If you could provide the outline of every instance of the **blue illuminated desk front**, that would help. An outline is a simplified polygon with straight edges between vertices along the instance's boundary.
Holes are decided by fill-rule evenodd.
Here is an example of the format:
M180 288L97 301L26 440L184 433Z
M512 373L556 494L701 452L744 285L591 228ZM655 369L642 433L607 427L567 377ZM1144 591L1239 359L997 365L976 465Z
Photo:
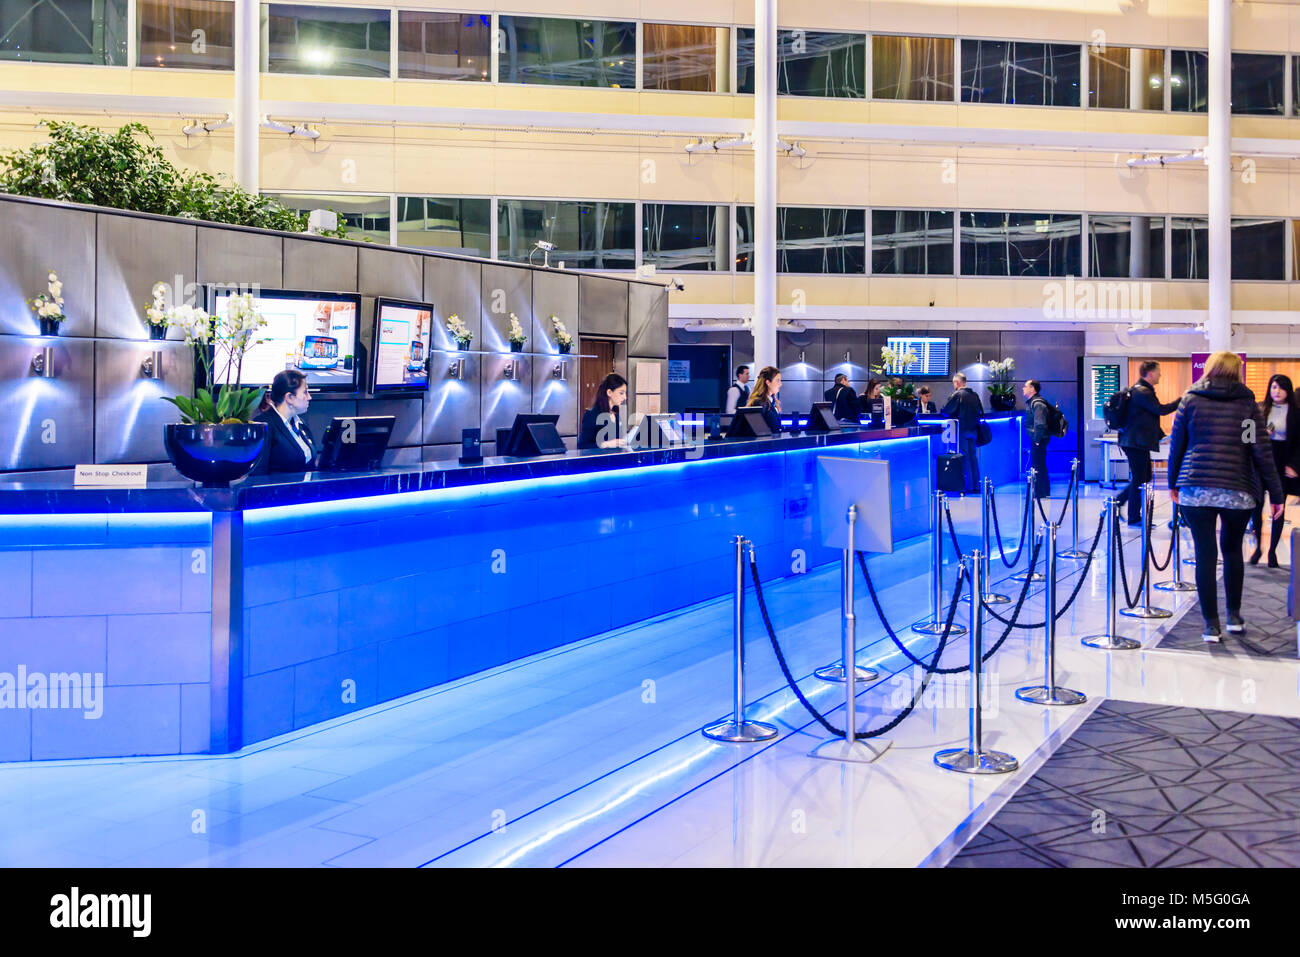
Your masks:
M160 481L138 490L74 489L66 478L0 483L0 761L225 752L544 650L729 593L735 575L731 539L741 533L755 542L764 572L778 578L836 558L816 542L815 458L824 453L890 460L894 533L899 541L928 531L933 458L941 448L934 427L885 433L860 431L709 444L693 450L579 453L530 460L492 459L466 469L449 462L356 475L252 479L229 490L203 490L181 481ZM1015 457L997 445L1014 440L1000 431L987 461Z

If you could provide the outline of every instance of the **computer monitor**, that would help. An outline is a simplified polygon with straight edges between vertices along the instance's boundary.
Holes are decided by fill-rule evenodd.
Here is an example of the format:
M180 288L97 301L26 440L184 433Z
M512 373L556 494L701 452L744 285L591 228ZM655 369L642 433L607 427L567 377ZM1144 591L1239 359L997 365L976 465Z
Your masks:
M502 447L498 446L497 453L502 456L523 457L562 453L566 451L566 447L556 428L559 418L559 414L518 413Z
M685 438L677 420L677 415L668 413L651 413L643 415L628 441L629 447L645 449L650 448L664 448L685 445Z
M371 353L371 392L376 394L419 393L427 389L429 382L429 365L433 309L432 304L380 297L375 300L374 331Z
M748 438L769 436L773 433L764 417L762 408L758 406L745 406L737 409L728 427L726 438Z
M814 402L810 411L806 431L813 433L821 433L833 431L839 431L842 427L840 423L833 415L833 403L828 401Z
M383 454L387 448L395 422L395 416L351 416L333 418L326 432L318 469L325 471L344 471L373 470L380 466Z
M243 386L268 387L276 374L287 369L300 369L306 376L309 390L320 393L355 393L358 385L359 320L362 300L358 294L258 289L252 294L254 306L266 321L266 325L255 331L253 344L245 352L241 369ZM240 295L240 289L215 283L208 287L209 313L224 317L232 296ZM217 363L216 378L224 379L224 371Z

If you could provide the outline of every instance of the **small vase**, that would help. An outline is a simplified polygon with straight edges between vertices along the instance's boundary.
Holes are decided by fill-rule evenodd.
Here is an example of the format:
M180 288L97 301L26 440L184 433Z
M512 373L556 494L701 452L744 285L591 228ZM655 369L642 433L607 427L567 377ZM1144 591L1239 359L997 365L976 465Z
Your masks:
M168 326L164 325L150 323L148 326L149 336L149 340L165 340Z
M524 343L511 341L510 344L510 351L515 353L522 352Z
M471 342L462 340L456 340L456 346L458 351L470 351Z
M60 321L55 319L43 317L39 317L40 336L59 336Z
M565 355L571 352L572 343L567 344L558 344L557 347L558 354Z

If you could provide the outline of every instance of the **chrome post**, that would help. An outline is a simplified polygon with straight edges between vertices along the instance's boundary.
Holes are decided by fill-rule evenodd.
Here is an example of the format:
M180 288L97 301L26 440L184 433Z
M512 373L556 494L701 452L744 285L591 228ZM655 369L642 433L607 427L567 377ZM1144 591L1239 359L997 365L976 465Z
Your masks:
M1025 702L1044 705L1075 705L1085 703L1086 697L1083 693L1057 686L1055 680L1056 587L1057 569L1057 554L1056 545L1058 528L1055 523L1048 522L1043 525L1043 539L1046 550L1047 585L1044 590L1044 628L1045 646L1044 685L1022 687L1015 692L1017 698Z
M994 486L991 478L983 477L981 492L981 539L984 556L983 578L987 587L990 577L992 551L991 546L991 530L992 524L990 514L993 504ZM982 597L986 605L1011 603L1011 599L1007 596L990 591ZM962 598L963 603L972 600L973 591L968 591Z
M938 490L933 493L932 534L932 565L930 583L930 614L928 620L917 623L912 626L913 631L920 634L939 635L943 633L945 623L943 619L943 575L942 570L945 509L945 495L943 491ZM949 635L966 634L966 629L954 622Z
M970 604L969 623L970 644L969 737L968 747L942 750L933 755L935 764L946 770L972 774L1007 773L1018 769L1018 761L1011 755L996 751L985 751L982 746L982 628L983 614L981 602L974 601ZM971 554L969 584L973 594L979 595L983 590L981 553L977 550Z
M1182 573L1181 546L1181 531L1183 524L1180 508L1176 503L1173 507L1174 513L1172 564L1173 580L1157 583L1154 587L1159 590L1169 592L1187 592L1196 590L1195 583L1184 581Z
M1034 519L1035 500L1033 495L1036 476L1036 470L1031 467L1026 474L1026 489L1025 508L1028 513L1026 535L1032 534ZM1022 582L1027 581L1036 582L1045 580L1044 575L1037 571L1021 571L1011 576L1011 580Z
M733 689L734 693L732 718L704 728L701 734L710 739L732 743L750 743L769 739L778 735L778 728L768 723L745 720L745 707L746 701L745 678L744 612L745 600L744 565L744 550L747 544L753 555L753 544L741 535L736 535L733 540L735 547L735 589L733 599L733 622L734 656Z
M1073 560L1087 560L1088 553L1080 550L1078 530L1079 522L1079 472L1080 460L1076 457L1071 460L1071 486L1072 490L1071 515L1071 548L1059 554L1058 558Z
M1140 642L1118 635L1118 571L1116 562L1123 559L1119 554L1120 544L1118 524L1119 506L1113 497L1107 496L1103 501L1106 529L1104 533L1107 543L1105 572L1106 576L1106 633L1087 636L1081 639L1081 643L1088 647L1106 650L1133 650L1140 647Z
M1143 599L1141 604L1131 608L1121 609L1120 614L1128 617L1148 619L1162 619L1172 617L1172 612L1168 609L1152 606L1151 601L1151 580L1153 568L1149 568L1151 549L1152 514L1154 506L1154 485L1146 482L1142 487L1142 509L1141 513L1142 529L1141 545L1142 549L1142 568L1146 571L1143 589Z

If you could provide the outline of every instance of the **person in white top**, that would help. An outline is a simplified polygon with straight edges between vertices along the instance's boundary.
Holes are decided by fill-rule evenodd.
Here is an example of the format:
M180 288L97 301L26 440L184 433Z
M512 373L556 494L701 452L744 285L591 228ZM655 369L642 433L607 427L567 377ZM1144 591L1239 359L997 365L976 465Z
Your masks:
M751 376L748 365L739 365L736 370L735 382L728 388L724 410L725 414L734 414L737 408L746 405L750 394L750 390L747 384Z

